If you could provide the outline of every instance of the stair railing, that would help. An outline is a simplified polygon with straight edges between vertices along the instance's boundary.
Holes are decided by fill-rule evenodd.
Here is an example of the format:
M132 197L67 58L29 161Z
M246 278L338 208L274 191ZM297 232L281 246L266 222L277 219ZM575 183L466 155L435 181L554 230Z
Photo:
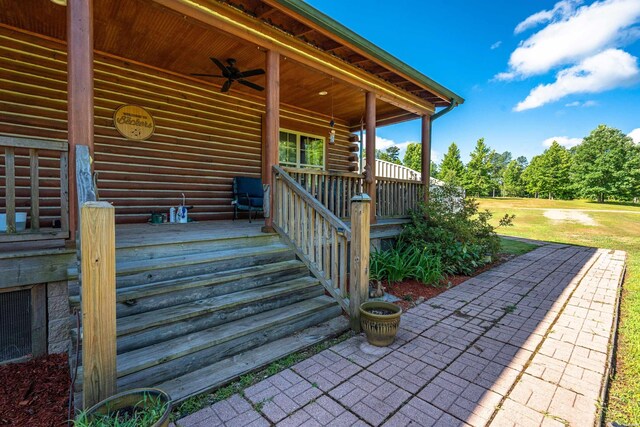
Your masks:
M272 211L274 228L295 251L298 256L325 288L340 304L345 311L350 314L353 329L359 330L359 304L365 300L368 289L369 246L369 228L368 205L364 209L361 203L350 203L357 218L352 218L354 242L351 228L335 215L284 170L278 166L274 166L274 208ZM355 196L352 201L370 203L370 198L365 195Z

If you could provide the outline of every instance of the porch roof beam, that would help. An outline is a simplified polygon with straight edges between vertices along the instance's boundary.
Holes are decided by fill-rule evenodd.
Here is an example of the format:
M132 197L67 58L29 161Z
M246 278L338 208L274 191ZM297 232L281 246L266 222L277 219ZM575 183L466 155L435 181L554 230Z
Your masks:
M404 91L384 80L291 36L226 5L216 2L210 2L203 0L154 0L158 3L179 13L207 24L269 50L276 51L289 58L367 91L375 93L376 97L388 103L419 115L432 114L435 110L435 105L417 96Z

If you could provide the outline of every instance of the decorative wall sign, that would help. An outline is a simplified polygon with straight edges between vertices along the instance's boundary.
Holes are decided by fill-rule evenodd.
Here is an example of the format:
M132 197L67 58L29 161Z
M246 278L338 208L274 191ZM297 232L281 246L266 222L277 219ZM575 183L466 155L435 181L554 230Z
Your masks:
M124 105L117 108L113 117L115 126L119 133L127 139L136 140L146 140L153 134L155 127L154 120L150 113L141 107L133 105Z

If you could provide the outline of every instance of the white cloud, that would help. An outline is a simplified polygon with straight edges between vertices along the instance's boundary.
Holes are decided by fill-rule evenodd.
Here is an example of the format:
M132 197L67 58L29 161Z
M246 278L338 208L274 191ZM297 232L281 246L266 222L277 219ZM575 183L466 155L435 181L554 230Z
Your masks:
M383 150L384 150L389 147L397 144L396 142L390 139L383 138L379 136L376 135L376 149Z
M582 138L571 138L564 136L556 136L547 139L542 142L542 145L546 147L550 147L554 141L566 148L570 148L578 145L582 142Z
M585 59L577 65L568 68L557 73L555 82L548 84L541 84L534 88L524 100L516 105L514 111L522 111L539 107L550 102L556 101L568 95L582 93L596 93L623 86L629 85L637 81L640 76L640 70L637 63L637 58L621 50L615 49L610 49Z
M597 101L591 100L584 101L586 102L575 101L565 104L565 107L592 107L598 105Z
M577 4L583 3L581 0L567 0L558 2L554 5L553 9L540 11L528 17L517 25L514 31L516 35L530 28L532 28L540 24L548 22L557 17L565 17L574 11Z
M632 139L635 143L640 144L640 128L636 128L629 133L628 136L632 138Z
M499 80L509 80L543 74L559 66L576 63L605 49L629 42L629 38L637 37L637 28L630 30L631 26L640 20L640 0L604 0L575 9L575 2L560 1L551 11L543 11L531 16L516 27L517 32L541 23L552 21L548 25L522 42L518 48L512 52L509 62L509 70L495 76Z
M494 50L500 47L502 43L502 41L498 41L494 43L490 46L491 51L492 50Z

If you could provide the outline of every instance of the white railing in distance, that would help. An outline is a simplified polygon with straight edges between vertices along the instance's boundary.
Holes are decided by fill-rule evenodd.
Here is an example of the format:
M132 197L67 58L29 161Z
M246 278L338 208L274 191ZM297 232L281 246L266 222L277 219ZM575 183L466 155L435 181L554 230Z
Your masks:
M407 180L420 181L421 179L421 173L414 170L405 166L378 159L376 159L375 169L377 178L391 178Z

